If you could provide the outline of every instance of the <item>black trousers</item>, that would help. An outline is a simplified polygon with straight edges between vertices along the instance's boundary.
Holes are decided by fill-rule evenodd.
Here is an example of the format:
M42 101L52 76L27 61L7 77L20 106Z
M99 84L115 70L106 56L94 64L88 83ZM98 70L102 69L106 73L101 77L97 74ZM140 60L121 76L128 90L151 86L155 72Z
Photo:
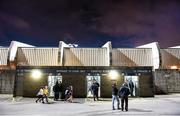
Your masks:
M46 103L48 103L48 96L46 95L44 95L42 100L44 104L44 97L46 99Z
M123 111L124 109L124 102L125 104L125 110L128 111L128 96L125 96L121 97L121 107Z
M134 96L133 93L133 88L130 88L130 93L132 98Z
M58 100L59 98L59 92L55 92L54 95L54 100Z
M97 100L99 100L98 93L98 91L93 91L93 97L95 102L95 98L97 98Z
M36 101L36 102L41 101L39 102L43 101L43 95L39 95L37 96L38 98Z

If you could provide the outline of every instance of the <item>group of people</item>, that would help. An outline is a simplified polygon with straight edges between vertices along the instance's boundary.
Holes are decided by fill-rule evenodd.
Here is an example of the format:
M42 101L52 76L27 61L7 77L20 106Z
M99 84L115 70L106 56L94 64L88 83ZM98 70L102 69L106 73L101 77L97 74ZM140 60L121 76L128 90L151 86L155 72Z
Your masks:
M37 94L37 100L35 101L36 103L40 102L45 103L44 100L45 99L46 99L46 103L48 103L48 93L49 95L48 87L46 86L43 87L42 86ZM61 97L62 99L62 95L63 89L62 83L61 81L57 81L55 85L53 87L54 97L54 101L58 101ZM65 91L65 101L70 102L72 103L73 101L73 86L68 86Z
M46 104L47 102L48 104L48 96L49 92L48 91L48 87L46 86L43 87L42 86L37 94L37 98L38 97L36 101L35 100L36 103L39 102L45 103L44 101L44 97L46 100Z
M117 109L120 109L120 105L119 98L120 96L121 102L121 110L124 111L124 102L125 104L125 110L128 111L128 95L131 93L127 83L122 83L124 84L120 87L119 91L116 84L115 82L112 86L112 109L115 110L114 104L116 100L117 104Z
M133 95L133 91L132 89L134 85L129 83L127 85L126 81L118 90L116 83L115 82L112 86L112 109L115 110L115 109L114 105L116 100L117 104L117 109L120 109L120 102L119 97L121 100L121 110L124 111L124 103L125 105L125 110L128 111L128 97L130 93L132 97ZM48 97L49 91L48 93L48 88L46 85L45 87L41 87L38 93L37 92L37 97L38 97L36 101L35 101L36 103L39 102L45 103L44 100L45 98L47 104L48 102ZM54 96L54 100L57 101L60 97L61 99L63 89L62 87L62 83L57 81L55 85L53 86ZM94 101L99 100L98 93L100 84L96 81L95 80L89 89L92 92ZM73 103L73 86L68 86L65 91L65 101Z

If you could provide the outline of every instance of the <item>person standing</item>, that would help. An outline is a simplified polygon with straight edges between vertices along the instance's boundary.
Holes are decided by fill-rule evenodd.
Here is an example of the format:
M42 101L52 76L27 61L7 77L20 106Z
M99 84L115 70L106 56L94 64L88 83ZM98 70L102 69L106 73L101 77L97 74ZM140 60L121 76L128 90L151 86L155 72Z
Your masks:
M57 101L59 98L60 89L60 85L57 80L56 83L53 87L54 95L54 101Z
M117 109L121 109L119 107L119 101L118 90L116 86L116 84L115 82L112 86L112 109L115 110L114 103L116 100L117 104Z
M132 80L130 80L128 84L129 84L130 91L131 97L135 96L133 94L134 87L134 84Z
M97 97L97 100L99 100L99 95L98 97L99 89L100 85L99 84L96 80L95 83L97 87L97 91L95 96Z
M128 84L126 83L124 83L120 89L119 91L119 95L121 98L121 108L122 112L124 109L124 101L125 103L125 110L128 111L128 96L130 93L130 89L129 91Z
M63 88L62 82L60 80L59 85L59 98L61 99L62 98Z
M98 87L99 89L98 84L97 82L93 82L93 84L91 86L91 90L93 94L94 101L96 101L96 99L99 100L98 95Z

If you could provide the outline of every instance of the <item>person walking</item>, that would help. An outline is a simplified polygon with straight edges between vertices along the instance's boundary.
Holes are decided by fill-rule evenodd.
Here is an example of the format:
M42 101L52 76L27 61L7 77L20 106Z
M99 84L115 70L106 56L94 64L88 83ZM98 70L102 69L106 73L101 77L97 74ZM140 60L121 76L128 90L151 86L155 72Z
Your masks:
M119 107L119 101L118 90L116 86L116 84L115 82L112 86L112 110L115 110L114 103L116 100L117 104L117 109L121 109Z
M43 104L44 102L44 97L46 99L46 103L50 103L48 101L48 97L49 91L48 90L48 86L45 86L43 90Z
M129 91L128 84L126 83L124 83L120 89L119 91L119 95L121 98L121 108L122 112L124 109L124 101L125 103L125 110L128 111L128 96L130 93L130 89Z
M39 102L43 102L43 87L41 87L37 94L38 99L35 101L37 104L38 100Z

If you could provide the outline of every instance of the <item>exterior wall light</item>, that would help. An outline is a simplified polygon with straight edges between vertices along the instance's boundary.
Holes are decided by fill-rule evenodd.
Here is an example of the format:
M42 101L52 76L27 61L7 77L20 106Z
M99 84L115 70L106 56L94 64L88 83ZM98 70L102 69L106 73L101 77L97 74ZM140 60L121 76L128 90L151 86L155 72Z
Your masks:
M108 74L112 81L116 81L116 80L119 75L117 71L116 70L112 70L108 73L110 74Z
M37 70L32 70L31 75L32 78L37 79L41 78L42 74L42 72L41 71L36 69Z
M171 66L170 69L177 69L177 66L173 65L175 66Z

